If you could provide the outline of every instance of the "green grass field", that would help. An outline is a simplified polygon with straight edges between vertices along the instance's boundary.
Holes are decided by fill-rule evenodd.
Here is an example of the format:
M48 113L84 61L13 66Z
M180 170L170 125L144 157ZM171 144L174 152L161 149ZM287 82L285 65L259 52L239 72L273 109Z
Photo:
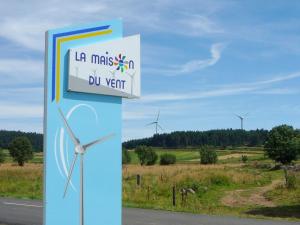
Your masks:
M250 159L248 160L266 160L263 153L262 149L256 148L238 148L234 150L217 150L217 153L219 158L218 163L240 163L241 161L241 155L249 154L248 158ZM196 164L200 162L200 157L199 150L197 149L172 149L154 148L154 149L160 158L161 154L168 153L172 154L176 156L177 163L192 164ZM131 157L131 164L138 164L139 162L137 155L134 152L134 150L129 150L129 153ZM224 156L229 156L228 158ZM159 163L159 160L156 162Z
M266 158L260 149L250 149L240 148L228 150L217 150L218 163L214 165L200 165L200 156L197 149L170 149L154 148L159 156L167 152L176 155L177 161L176 165L164 166L157 165L151 166L140 166L135 151L130 151L132 161L130 165L123 166L123 205L129 207L135 207L161 209L176 211L223 215L233 215L245 217L282 218L290 220L300 220L300 172L295 173L296 181L296 187L288 190L284 184L283 170L273 170L274 162ZM43 164L43 153L35 153L33 159L23 167L16 166L6 151L6 163L0 166L0 196L33 199L42 199ZM190 193L184 198L180 192L182 188L192 188L195 193ZM174 185L176 190L176 206L172 206L172 189ZM137 187L136 180L136 174L142 175L141 185ZM248 163L242 163L241 155L248 155Z

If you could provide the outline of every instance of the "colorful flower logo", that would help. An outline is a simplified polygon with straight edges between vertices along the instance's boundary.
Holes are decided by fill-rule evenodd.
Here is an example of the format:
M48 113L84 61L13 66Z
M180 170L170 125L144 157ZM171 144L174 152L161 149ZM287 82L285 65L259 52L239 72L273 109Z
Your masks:
M128 69L128 61L125 61L126 56L122 56L120 53L118 57L115 57L114 65L118 66L117 67L116 71L117 70L121 70L122 73L126 70Z

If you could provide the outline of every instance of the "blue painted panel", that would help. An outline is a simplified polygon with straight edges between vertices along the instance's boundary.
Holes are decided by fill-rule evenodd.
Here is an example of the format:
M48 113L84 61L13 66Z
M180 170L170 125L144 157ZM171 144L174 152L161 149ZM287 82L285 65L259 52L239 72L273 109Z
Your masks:
M44 225L54 225L79 224L80 205L79 200L80 193L79 184L79 167L80 161L78 156L72 177L72 182L64 199L63 194L69 168L74 155L74 146L63 124L58 108L60 108L67 119L71 128L82 144L84 144L111 133L116 133L113 138L90 148L84 156L84 215L85 225L121 225L121 219L121 125L121 109L122 99L118 97L71 92L67 92L68 52L69 48L122 37L122 25L120 20L115 20L74 27L51 30L47 32L46 43L45 113L44 130L45 168L44 177ZM57 49L53 49L57 44L53 42L55 35L60 38L58 34L64 33L71 35L78 35L69 32L88 29L93 33L93 27L108 26L112 29L112 33L106 35L66 41L61 44L60 55L60 91L61 95L58 102L53 99L57 87L55 84L56 80L55 67L55 53Z

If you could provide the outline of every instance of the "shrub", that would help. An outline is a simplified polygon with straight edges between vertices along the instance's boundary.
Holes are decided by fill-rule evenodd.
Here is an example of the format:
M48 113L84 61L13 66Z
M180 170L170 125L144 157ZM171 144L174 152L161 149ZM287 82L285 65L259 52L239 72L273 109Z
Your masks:
M148 149L146 156L147 156L147 161L146 165L154 165L156 162L158 158L158 156L154 150L153 151L151 147L149 151Z
M283 168L285 177L286 184L286 188L291 189L295 189L296 187L297 179L295 173L292 171L287 171L289 170L285 167Z
M246 155L242 155L241 158L243 163L246 163L248 160L248 156Z
M288 174L286 177L286 187L289 189L295 189L296 187L296 176L293 174Z
M131 157L127 149L123 148L122 149L122 164L129 164L131 161Z
M214 149L210 149L207 147L202 147L200 150L200 163L203 164L215 164L217 161L217 154L215 150Z
M222 186L226 186L230 185L231 181L230 178L224 175L215 174L213 175L209 178L211 184L213 185Z
M176 156L172 154L166 153L164 155L163 153L160 157L160 165L166 165L175 164L176 162Z
M139 159L141 165L154 165L156 162L158 158L158 156L154 150L150 147L146 146L141 145L143 146L137 146L136 150L135 148L135 153L136 153Z
M0 165L5 162L5 155L2 149L0 149Z
M12 158L17 162L19 166L23 166L24 164L24 163L33 158L33 155L32 146L28 138L26 137L16 137L9 145L9 152Z

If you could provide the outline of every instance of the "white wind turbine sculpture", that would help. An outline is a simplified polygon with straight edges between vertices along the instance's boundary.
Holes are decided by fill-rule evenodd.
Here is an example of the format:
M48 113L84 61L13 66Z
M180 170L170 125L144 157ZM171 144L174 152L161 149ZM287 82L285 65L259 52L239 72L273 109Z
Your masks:
M158 111L157 117L155 121L145 125L147 126L155 124L155 132L156 130L155 134L158 134L158 129L159 127L162 131L163 129L159 124L158 122L160 114L160 111Z
M80 217L79 215L80 221L80 225L84 225L84 185L83 187L84 179L84 155L88 149L89 148L95 145L103 142L115 136L113 133L95 140L86 144L82 145L79 139L75 136L68 123L61 109L59 107L58 109L64 123L64 125L71 139L75 146L74 151L75 155L70 168L69 171L67 180L64 191L63 197L65 197L67 192L68 188L72 175L73 171L78 155L80 155Z
M131 95L133 95L133 86L135 75L136 72L135 72L131 74L127 72L126 73L131 79Z
M127 72L126 71L126 75L130 77L131 81L131 93L130 91L131 95L133 95L133 86L135 75L136 72L135 72L131 74ZM117 70L113 70L115 71L108 71L111 73L114 79L115 77L115 75Z
M116 70L112 71L109 71L112 75L114 79L115 77Z
M78 79L78 69L79 71L78 67L75 67L76 72L76 76Z

